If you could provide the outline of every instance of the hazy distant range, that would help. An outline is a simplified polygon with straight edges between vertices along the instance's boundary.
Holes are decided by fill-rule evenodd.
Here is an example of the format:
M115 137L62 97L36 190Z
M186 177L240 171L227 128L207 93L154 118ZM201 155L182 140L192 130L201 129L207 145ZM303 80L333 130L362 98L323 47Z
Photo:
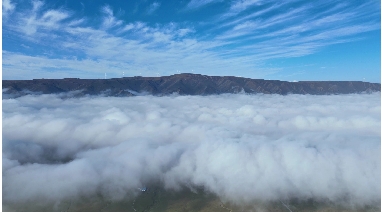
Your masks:
M75 92L77 96L88 95L121 96L152 95L167 95L171 94L188 95L210 95L228 93L246 93L279 94L283 95L288 94L307 94L318 95L339 94L362 93L379 92L382 84L357 81L305 81L293 82L274 80L252 79L240 77L228 76L209 76L197 74L184 73L169 76L155 77L139 77L141 76L105 79L83 79L75 78L53 79L13 80L2 80L3 94L23 95L29 93L54 94L68 92Z

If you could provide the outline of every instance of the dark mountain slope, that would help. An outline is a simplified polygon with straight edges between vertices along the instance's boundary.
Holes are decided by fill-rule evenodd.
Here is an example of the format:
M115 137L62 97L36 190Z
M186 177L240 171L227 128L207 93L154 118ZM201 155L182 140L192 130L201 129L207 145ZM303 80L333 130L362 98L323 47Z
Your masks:
M46 94L59 93L74 91L78 91L78 95L95 95L102 94L110 96L133 96L142 93L156 95L166 95L176 93L183 95L207 95L229 93L238 93L242 92L249 93L278 94L311 94L315 95L336 94L343 94L367 92L375 92L381 90L381 84L356 81L312 81L290 82L274 80L253 79L229 76L209 76L197 74L179 74L175 75L158 77L130 77L106 79L81 79L75 78L53 79L15 80L2 80L3 93L8 94L17 94L22 95L30 92L34 92Z

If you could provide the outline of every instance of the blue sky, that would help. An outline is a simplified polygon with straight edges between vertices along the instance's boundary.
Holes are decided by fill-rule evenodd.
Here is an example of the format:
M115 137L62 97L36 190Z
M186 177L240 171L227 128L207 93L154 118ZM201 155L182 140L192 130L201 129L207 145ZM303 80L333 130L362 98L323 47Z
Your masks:
M62 78L66 77L95 78L113 78L128 76L162 76L180 73L196 73L210 75L223 75L292 81L313 80L351 80L381 82L380 0L362 1L324 0L316 1L294 0L283 1L271 0L168 0L164 1L143 0L139 1L127 0L104 1L98 0L70 1L57 1L3 0L2 11L2 57L3 79Z

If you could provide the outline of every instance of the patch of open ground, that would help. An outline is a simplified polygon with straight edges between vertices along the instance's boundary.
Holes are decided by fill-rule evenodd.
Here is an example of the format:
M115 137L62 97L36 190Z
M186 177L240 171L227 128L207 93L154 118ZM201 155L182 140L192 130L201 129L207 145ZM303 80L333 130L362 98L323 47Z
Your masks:
M50 204L40 204L35 202L31 203L15 204L11 204L3 203L3 211L6 212L59 212L133 212L241 212L245 211L254 212L374 212L381 211L380 203L373 206L365 206L361 208L349 208L331 203L321 203L313 201L297 201L261 202L253 202L253 204L244 206L223 202L217 197L211 194L201 191L203 190L192 191L185 189L181 191L167 191L158 187L151 187L134 198L130 198L118 201L113 201L105 199L101 197L86 198L74 200L67 200Z

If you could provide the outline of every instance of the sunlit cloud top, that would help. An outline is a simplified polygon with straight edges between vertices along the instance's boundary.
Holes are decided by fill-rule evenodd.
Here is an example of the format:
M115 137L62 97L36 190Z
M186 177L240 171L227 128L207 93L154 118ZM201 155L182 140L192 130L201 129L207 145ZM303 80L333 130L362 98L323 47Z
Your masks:
M380 82L380 1L318 1L314 2L293 0L285 1L239 0L230 1L216 0L162 1L107 1L95 2L86 0L69 2L23 1L5 0L3 4L3 79L59 78L68 77L93 78L102 78L106 72L109 77L133 76L137 75L148 76L168 75L180 72L213 75L228 75L270 79L291 80L352 80Z
M206 96L168 96L164 97L142 96L128 98L91 96L80 98L63 98L59 95L29 95L17 98L3 100L3 203L19 203L44 201L61 201L69 198L90 197L97 194L110 199L121 199L130 195L132 191L139 192L136 188L155 183L171 190L185 186L202 188L224 199L238 203L252 203L257 200L274 201L296 198L303 200L310 199L358 205L380 204L381 176L381 120L380 93L363 94L316 96L312 95L255 95L233 94Z

